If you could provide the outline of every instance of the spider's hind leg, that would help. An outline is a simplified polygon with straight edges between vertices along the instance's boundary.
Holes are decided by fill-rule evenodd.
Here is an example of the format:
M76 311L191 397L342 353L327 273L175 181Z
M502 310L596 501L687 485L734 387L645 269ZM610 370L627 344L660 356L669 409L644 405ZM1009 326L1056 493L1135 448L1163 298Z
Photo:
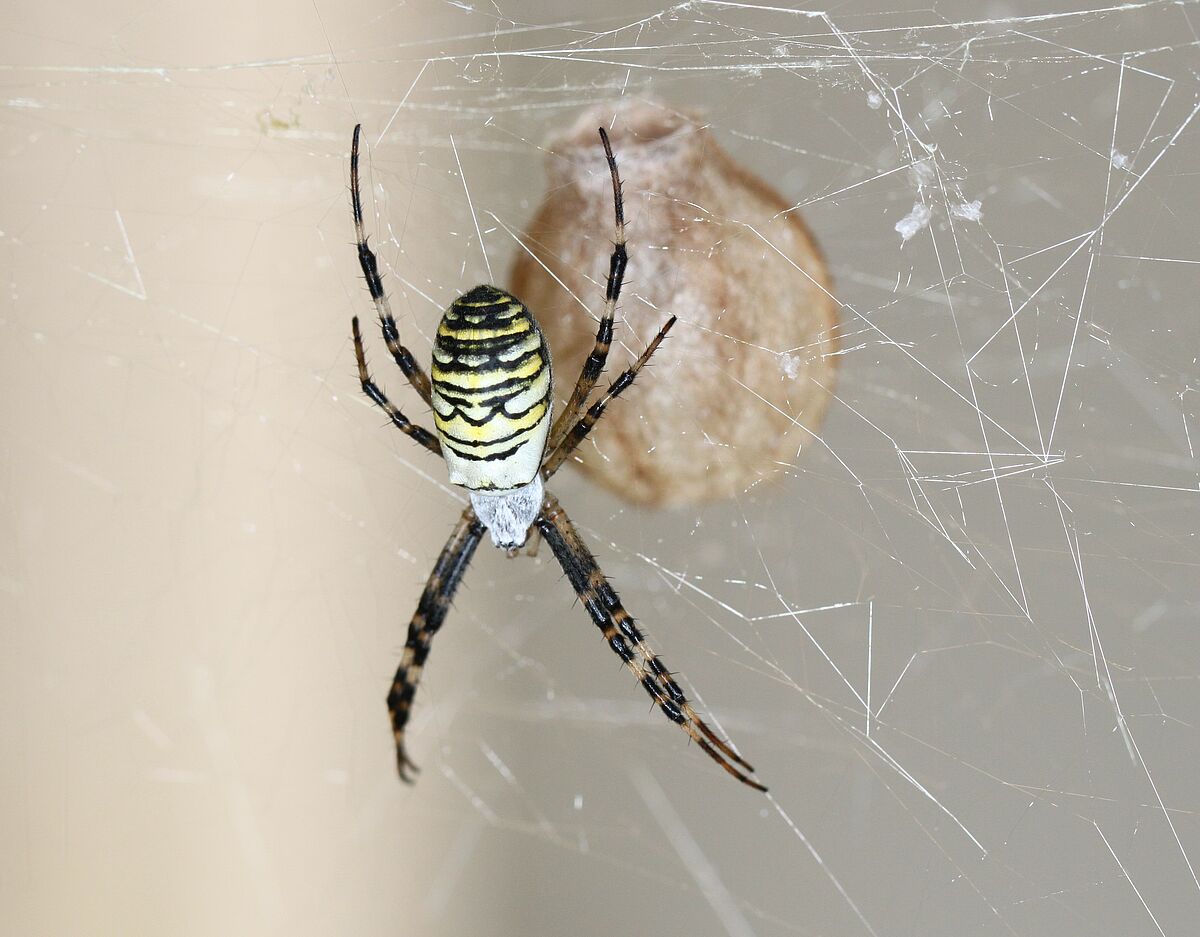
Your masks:
M361 132L361 123L354 128L351 156L351 184L352 206L359 262L371 296L376 308L384 340L397 365L428 407L432 406L430 381L427 374L409 350L400 342L398 331L382 281L376 256L369 246L364 228L359 179L359 143Z
M612 383L604 394L591 405L583 416L563 437L556 449L549 450L542 467L543 478L547 480L558 470L566 459L583 441L602 416L610 402L631 386L641 369L649 360L677 321L676 316L671 316L659 331L635 363L619 375Z
M553 453L582 414L586 401L603 371L611 345L615 312L622 288L627 260L625 225L621 182L615 158L606 131L600 127L599 132L604 147L613 187L615 231L609 270L606 281L605 306L599 323L593 348L585 361L570 398L556 420L549 436L547 451Z
M442 457L441 444L437 437L419 425L412 422L388 398L375 382L369 372L358 317L352 317L352 334L360 383L363 393L387 413L393 424L403 432L437 456Z

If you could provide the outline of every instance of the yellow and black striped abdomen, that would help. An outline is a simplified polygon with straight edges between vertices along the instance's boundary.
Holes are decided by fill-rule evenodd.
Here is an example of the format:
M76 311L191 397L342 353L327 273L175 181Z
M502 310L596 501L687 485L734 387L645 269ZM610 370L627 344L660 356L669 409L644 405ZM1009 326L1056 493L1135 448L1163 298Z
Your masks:
M552 381L550 355L538 325L522 302L493 286L477 286L451 304L440 323L434 345L431 377L434 418L452 483L477 491L507 491L530 483L539 470L550 425Z

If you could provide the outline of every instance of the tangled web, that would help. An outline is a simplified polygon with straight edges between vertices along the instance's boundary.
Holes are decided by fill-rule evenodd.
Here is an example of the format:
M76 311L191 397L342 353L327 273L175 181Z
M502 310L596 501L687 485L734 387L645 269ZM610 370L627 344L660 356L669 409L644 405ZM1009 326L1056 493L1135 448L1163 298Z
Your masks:
M188 306L181 274L157 288L126 208L114 251L74 244L78 273L173 331L185 368L168 386L199 389L232 423L269 422L274 456L248 469L248 493L292 485L285 510L238 497L237 535L273 536L269 569L228 612L247 629L276 620L280 648L310 640L339 663L313 658L300 687L285 684L252 734L296 782L253 770L232 839L253 844L247 880L267 923L354 926L357 933L634 933L867 935L1187 935L1200 915L1196 786L1200 708L1200 382L1197 4L1173 0L1115 4L927 2L883 13L855 1L822 11L703 0L637 13L577 2L540 14L532 3L502 1L315 9L305 54L188 65L127 68L116 91L153 99L169 128L183 106L207 105L239 158L213 162L214 129L180 146L206 163L191 176L222 221L237 219L246 187L269 185L241 159L262 158L297 179L254 208L263 231L283 223L310 254L263 265L255 240L233 244L229 295L262 282L241 317ZM344 185L351 126L365 123L367 220L405 340L424 359L441 308L476 281L502 282L542 190L543 141L589 105L622 95L701 111L722 147L781 192L811 226L830 264L840 308L838 381L820 433L770 480L727 502L658 514L626 506L569 472L554 487L663 658L772 789L764 799L731 782L656 714L602 644L548 555L515 561L481 550L430 660L412 724L413 755L425 770L412 790L394 781L383 697L417 593L464 500L429 457L386 428L355 388L348 315L371 315L354 263ZM228 638L239 654L200 654L226 701L275 664L274 643ZM639 303L638 257L669 247L638 242L638 192L628 192L630 263L624 304ZM410 415L425 417L373 334L373 368ZM579 232L596 243L592 313L601 310L609 231ZM337 849L296 847L295 831L316 813ZM314 755L296 737L317 712L335 741ZM610 371L645 344L619 328ZM313 526L292 539L285 514L313 505ZM794 374L797 349L778 348L781 381ZM703 424L678 400L680 430L702 434ZM139 717L161 726L172 717L142 700ZM723 360L740 354L737 342L712 334ZM193 780L229 781L228 771L198 768ZM236 469L223 461L205 470L220 483ZM108 337L128 340L132 318Z
M773 787L761 815L680 753L614 680L588 693L582 669L607 669L597 647L543 656L565 629L553 574L537 576L535 624L515 627L514 664L525 671L507 709L488 686L471 697L481 725L443 731L481 739L474 753L453 745L440 768L501 844L534 837L544 878L565 891L632 892L621 913L656 922L666 912L700 933L1183 933L1200 904L1190 764L1195 762L1198 484L1195 265L1195 13L1188 4L1150 3L1029 14L1014 4L965 21L947 4L910 12L800 11L750 4L693 1L635 19L589 18L542 27L476 10L425 59L421 44L392 51L413 75L380 136L412 146L438 147L446 123L473 152L448 171L464 189L457 251L476 276L480 254L509 255L537 186L528 169L543 138L590 102L622 94L701 106L723 145L777 186L807 218L829 256L842 309L839 387L820 438L780 473L786 477L735 502L665 519L589 505L591 532L634 608ZM489 743L522 717L575 767L577 813L553 808L562 775L531 783ZM490 631L511 619L473 597L477 626ZM485 193L471 178L485 160L504 162ZM400 291L432 291L395 262ZM632 304L638 284L636 207L631 230ZM508 571L497 571L487 589L503 592ZM524 920L552 932L546 910Z

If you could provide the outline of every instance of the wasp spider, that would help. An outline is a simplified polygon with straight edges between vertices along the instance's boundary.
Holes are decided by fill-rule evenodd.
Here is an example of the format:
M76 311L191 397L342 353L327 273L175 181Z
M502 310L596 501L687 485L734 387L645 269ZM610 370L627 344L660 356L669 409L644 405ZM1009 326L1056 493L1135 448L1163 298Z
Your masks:
M653 653L558 501L543 486L589 433L611 401L629 387L676 321L672 315L634 364L627 369L589 406L588 401L605 366L612 338L614 316L627 259L620 178L606 131L599 130L613 184L616 235L607 278L605 305L591 354L586 360L565 408L552 421L552 372L550 352L530 310L512 295L491 285L479 285L452 302L437 330L430 377L401 342L373 253L364 234L358 163L361 125L354 129L351 157L352 205L359 261L378 314L385 344L405 377L432 411L436 435L410 421L385 395L368 371L358 318L352 320L352 333L361 387L400 430L446 462L451 482L468 489L470 501L436 562L410 624L405 649L387 698L401 778L408 782L416 768L405 751L405 730L415 692L434 638L443 623L457 587L485 530L495 545L514 556L535 530L545 539L606 642L634 674L659 708L724 769L752 788L767 790L749 776L754 769L699 717L664 662Z

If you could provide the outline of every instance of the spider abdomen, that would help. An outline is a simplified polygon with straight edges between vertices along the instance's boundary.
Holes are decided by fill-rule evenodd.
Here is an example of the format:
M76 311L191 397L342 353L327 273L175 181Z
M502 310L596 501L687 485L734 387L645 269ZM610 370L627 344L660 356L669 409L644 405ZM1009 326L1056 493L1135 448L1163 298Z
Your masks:
M449 307L439 326L433 349L431 390L434 420L452 482L475 491L506 491L527 485L539 473L551 420L552 377L550 356L539 326L523 303L493 286L481 285L461 296Z

